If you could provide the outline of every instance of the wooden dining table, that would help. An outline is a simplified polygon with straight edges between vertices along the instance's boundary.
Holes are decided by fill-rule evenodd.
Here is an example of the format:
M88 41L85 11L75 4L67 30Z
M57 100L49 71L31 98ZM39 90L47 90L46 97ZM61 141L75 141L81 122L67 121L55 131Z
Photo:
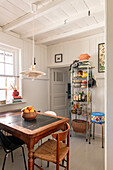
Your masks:
M28 148L28 170L34 170L33 161L33 153L34 145L38 143L39 140L51 134L52 133L64 128L65 128L65 123L70 121L69 120L69 119L64 117L54 116L49 115L42 113L37 113L37 117L34 120L30 121L24 120L21 116L21 112L19 111L15 111L13 112L9 112L2 114L0 114L0 129L1 129L19 138L24 141Z

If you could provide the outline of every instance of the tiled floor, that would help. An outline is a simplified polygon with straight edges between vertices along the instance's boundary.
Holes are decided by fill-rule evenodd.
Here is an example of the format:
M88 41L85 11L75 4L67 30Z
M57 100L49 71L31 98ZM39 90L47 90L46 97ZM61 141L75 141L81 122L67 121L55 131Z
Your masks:
M90 141L92 142L89 146L88 142L86 142L84 137L80 135L74 135L74 136L70 138L70 170L104 170L104 149L101 148L101 138L95 138L97 139ZM8 156L6 161L5 170L24 170L24 166L22 154L21 149L19 149L14 152L14 163L11 162L11 155ZM3 158L4 156L4 152L0 147L0 170L2 169ZM49 170L55 170L55 165L51 163L49 168L46 168L46 162L43 161L43 168ZM26 157L27 160L27 147L25 147ZM39 169L35 167L35 170L37 170ZM37 162L40 164L40 161ZM63 169L62 167L61 169Z

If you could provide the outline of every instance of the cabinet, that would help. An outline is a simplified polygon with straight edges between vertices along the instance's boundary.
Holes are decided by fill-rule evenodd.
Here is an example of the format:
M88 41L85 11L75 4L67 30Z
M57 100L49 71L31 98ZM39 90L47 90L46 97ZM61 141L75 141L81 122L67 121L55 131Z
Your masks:
M71 102L70 113L71 129L75 132L79 133L83 133L86 134L86 141L88 140L89 122L90 118L90 114L92 111L92 85L89 84L90 80L92 80L93 74L93 69L94 67L89 66L81 68L77 67L75 69L72 65L71 70Z

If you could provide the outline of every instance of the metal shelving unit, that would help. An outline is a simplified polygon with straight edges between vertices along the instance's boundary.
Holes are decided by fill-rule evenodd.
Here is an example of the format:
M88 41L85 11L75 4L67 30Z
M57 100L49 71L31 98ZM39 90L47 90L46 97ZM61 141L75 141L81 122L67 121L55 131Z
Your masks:
M86 141L88 140L89 126L90 114L92 111L92 90L91 86L89 89L88 85L88 81L93 77L93 68L95 67L78 68L79 67L75 68L71 67L71 97L70 114L70 121L71 129L73 128L74 131L78 133L84 133L86 136ZM85 77L81 77L78 74L79 71L83 71L88 75ZM78 97L76 97L77 94L81 94L81 99L80 101ZM85 95L85 100L82 101L82 94ZM83 89L83 81L85 81L87 82ZM83 122L83 130L82 127L82 120ZM77 82L79 82L78 84L78 88L77 86ZM83 91L82 92L82 93L79 92ZM75 99L78 98L78 100ZM82 108L86 107L85 108L85 109Z

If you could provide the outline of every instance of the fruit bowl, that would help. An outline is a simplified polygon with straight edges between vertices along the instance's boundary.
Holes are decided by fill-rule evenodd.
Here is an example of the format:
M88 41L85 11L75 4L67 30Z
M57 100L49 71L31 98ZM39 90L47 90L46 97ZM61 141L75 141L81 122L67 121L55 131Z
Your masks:
M22 111L21 116L26 120L34 120L35 119L37 115L37 111L32 108L34 106L29 106L22 109Z

